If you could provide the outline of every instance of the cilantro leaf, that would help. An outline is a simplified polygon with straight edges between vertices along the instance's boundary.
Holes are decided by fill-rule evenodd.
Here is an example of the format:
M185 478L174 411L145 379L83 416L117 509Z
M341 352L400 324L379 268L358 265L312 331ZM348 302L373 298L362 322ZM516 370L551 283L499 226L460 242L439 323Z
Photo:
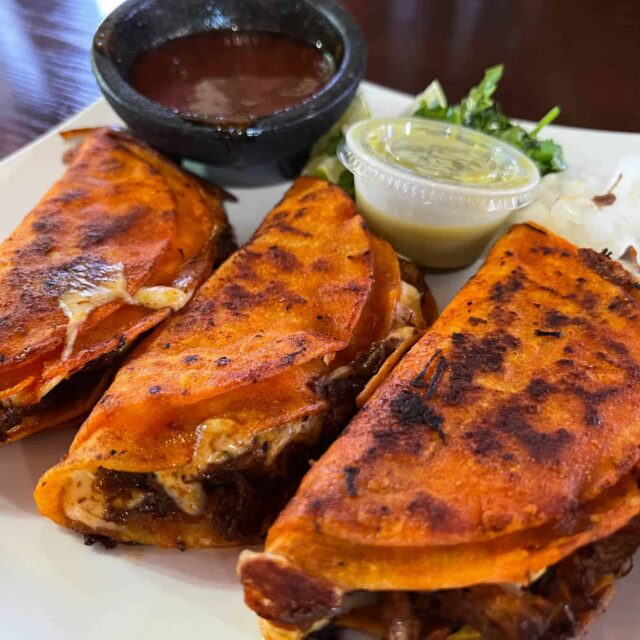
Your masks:
M561 171L566 168L562 147L550 139L540 140L536 137L544 126L554 121L560 113L559 107L554 107L543 117L532 131L528 132L522 127L511 122L494 100L493 96L504 71L504 65L497 65L486 70L482 81L470 90L468 95L457 105L448 105L446 95L437 81L432 82L423 93L418 96L412 113L414 117L441 120L475 129L493 136L518 148L535 162L542 174Z

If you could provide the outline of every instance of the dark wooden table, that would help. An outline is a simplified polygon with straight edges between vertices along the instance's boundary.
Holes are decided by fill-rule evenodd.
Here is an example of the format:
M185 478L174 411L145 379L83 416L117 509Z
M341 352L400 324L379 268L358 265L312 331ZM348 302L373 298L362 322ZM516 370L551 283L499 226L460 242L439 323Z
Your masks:
M411 93L419 92L433 77L438 77L452 99L458 100L481 76L484 68L501 61L507 64L507 71L498 96L507 114L535 120L556 103L562 106L561 124L640 132L640 0L581 0L577 3L566 0L342 0L363 27L370 47L369 79ZM118 0L0 0L0 156L10 153L99 97L87 59L92 34L103 16L117 4Z

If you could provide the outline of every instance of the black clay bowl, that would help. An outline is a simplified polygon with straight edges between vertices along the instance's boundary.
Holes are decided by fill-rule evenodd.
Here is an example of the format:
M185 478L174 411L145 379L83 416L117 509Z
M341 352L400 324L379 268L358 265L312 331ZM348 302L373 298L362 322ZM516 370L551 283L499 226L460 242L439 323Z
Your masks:
M347 107L365 71L367 51L361 31L351 16L333 0L128 0L105 19L94 37L92 52L93 69L100 87L109 103L134 133L154 147L171 155L217 165L240 167L287 160L301 153L336 122ZM190 121L135 91L127 80L129 70L139 53L174 38L215 29L231 29L275 32L298 37L313 43L319 41L336 62L336 72L328 84L310 99L285 111L264 117L243 128Z

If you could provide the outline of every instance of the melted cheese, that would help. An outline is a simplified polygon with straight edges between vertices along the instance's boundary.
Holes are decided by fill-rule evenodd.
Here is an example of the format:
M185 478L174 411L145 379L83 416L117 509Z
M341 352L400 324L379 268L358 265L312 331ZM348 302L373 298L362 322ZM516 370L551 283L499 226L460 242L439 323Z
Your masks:
M94 473L84 470L73 471L69 478L62 496L62 507L66 515L70 520L82 523L94 530L118 530L118 524L104 520L103 516L106 505L106 498L101 492L92 490L95 477Z
M192 464L197 470L203 470L212 464L217 464L238 456L248 449L249 444L244 437L235 435L241 425L233 420L216 418L206 421L197 427L197 437Z
M154 479L182 512L191 516L203 516L207 505L207 495L202 483L196 480L199 474L213 465L225 462L250 451L263 449L265 443L269 442L264 461L266 466L271 465L285 448L293 442L316 442L322 433L322 416L313 416L305 420L297 420L254 435L238 434L241 425L231 420L215 418L207 421L198 427L198 438L194 457L190 463L178 468L153 472ZM76 471L71 476L63 496L62 505L67 517L96 530L114 530L124 526L102 519L107 504L107 498L98 490L94 488L95 475L87 471ZM110 506L120 510L133 509L144 499L144 492L133 490L130 497L113 499Z
M163 471L158 471L154 473L156 481L162 486L164 490L182 512L188 515L195 516L201 515L204 511L206 506L207 497L201 483L196 481L190 481L182 469L170 469Z
M176 287L160 286L140 288L134 296L135 301L139 304L147 308L157 310L165 308L170 308L175 312L182 308L191 298L193 292L186 292Z
M396 305L394 323L395 327L408 325L419 326L424 326L424 321L421 304L422 297L417 288L401 280L400 296Z
M86 276L77 276L70 284L69 288L60 298L59 305L69 320L67 327L65 343L62 355L62 360L67 359L72 353L79 328L93 310L118 299L130 304L137 304L137 301L130 296L127 291L123 264L118 264L102 268L98 277L93 281Z
M68 319L65 342L61 359L66 360L72 353L80 327L94 310L116 300L121 300L128 305L141 306L155 310L170 308L175 312L184 306L192 296L192 292L186 292L176 287L162 286L142 287L133 296L128 293L124 266L119 263L114 265L101 266L99 273L93 275L89 272L74 276L68 284L68 289L60 298L59 303L60 307ZM40 395L42 397L58 384L63 378L56 378L47 383Z
M204 422L198 427L196 447L192 463L194 475L203 471L212 465L224 463L252 451L265 450L265 466L271 465L284 449L291 443L298 442L315 443L320 437L322 430L322 415L315 415L304 419L297 420L254 434L237 433L241 430L241 425L231 420L215 418Z

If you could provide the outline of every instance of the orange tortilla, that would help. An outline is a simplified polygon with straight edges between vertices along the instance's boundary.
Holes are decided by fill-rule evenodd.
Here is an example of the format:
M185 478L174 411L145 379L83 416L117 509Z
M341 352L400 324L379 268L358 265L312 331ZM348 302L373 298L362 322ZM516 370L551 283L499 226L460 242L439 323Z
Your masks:
M345 592L357 590L441 590L490 583L528 583L537 572L565 557L579 547L614 533L640 512L640 497L634 471L640 459L640 300L637 282L617 263L604 255L577 248L537 225L514 225L492 249L486 262L379 389L332 447L310 470L294 498L270 530L264 554L245 554L239 568L248 604L277 627L293 634L339 607ZM295 596L307 589L309 594L303 606Z
M6 411L3 440L10 442L34 432L76 419L88 410L94 395L93 388L74 389L74 409L47 402L47 391L90 365L97 366L112 354L121 352L143 333L171 314L171 308L152 309L116 298L94 308L79 326L71 353L63 354L69 320L60 304L64 295L81 286L98 286L106 281L115 268L124 274L127 294L134 295L141 287L172 286L190 296L229 247L229 226L216 187L206 188L168 160L122 131L104 128L81 132L86 137L72 153L70 167L14 232L0 246L0 400Z
M86 526L67 517L63 503L68 480L77 469L95 473L99 467L138 473L177 469L192 463L199 440L199 426L205 421L218 418L235 421L234 438L248 442L273 428L330 412L332 403L312 389L312 381L345 364L389 333L400 288L399 260L387 244L373 238L358 215L352 200L336 187L312 178L300 178L254 234L253 238L214 273L189 304L140 345L117 374L114 381L79 432L66 459L43 476L35 495L40 511L58 523L88 532ZM238 542L222 538L207 519L151 519L102 532L113 538L162 545L212 546Z

